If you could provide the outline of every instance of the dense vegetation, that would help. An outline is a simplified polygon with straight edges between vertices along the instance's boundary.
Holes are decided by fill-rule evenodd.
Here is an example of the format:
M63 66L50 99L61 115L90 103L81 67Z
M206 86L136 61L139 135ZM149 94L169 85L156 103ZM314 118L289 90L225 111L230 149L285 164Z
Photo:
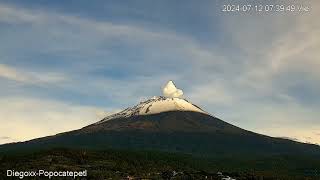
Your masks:
M85 169L89 172L87 179L123 179L129 177L155 179L205 179L206 176L209 179L221 179L222 176L228 176L239 179L320 179L320 161L307 156L269 156L257 158L253 156L239 157L196 157L186 154L168 153L152 151L106 150L102 151L66 149L53 149L34 152L24 153L0 153L0 179L7 179L6 174L6 169L23 170L37 170L42 169L55 171L59 170L80 171ZM223 173L219 175L218 172Z

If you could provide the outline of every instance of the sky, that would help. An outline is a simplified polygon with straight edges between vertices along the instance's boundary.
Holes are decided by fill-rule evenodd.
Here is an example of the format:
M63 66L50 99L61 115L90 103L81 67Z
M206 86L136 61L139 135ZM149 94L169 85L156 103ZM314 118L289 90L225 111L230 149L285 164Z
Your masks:
M182 89L184 97L208 112L228 122L245 129L275 137L283 137L305 142L320 144L320 24L318 20L320 16L320 2L316 0L266 0L239 1L235 0L174 1L170 0L157 1L139 0L128 1L94 0L90 1L80 0L31 0L27 1L9 0L0 0L0 144L11 142L22 141L80 128L95 122L110 114L136 104L142 100L162 94L162 88L169 80L173 80L178 88ZM309 7L309 12L222 12L223 5L228 3L239 4L244 2L254 5L263 4L298 4Z

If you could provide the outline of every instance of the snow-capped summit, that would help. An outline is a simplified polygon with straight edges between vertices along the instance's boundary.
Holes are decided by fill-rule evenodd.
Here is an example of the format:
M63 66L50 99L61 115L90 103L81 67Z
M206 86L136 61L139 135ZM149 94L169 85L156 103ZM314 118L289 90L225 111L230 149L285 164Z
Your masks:
M118 113L116 113L106 117L102 120L97 123L100 123L113 119L131 117L129 116L146 115L157 114L159 113L173 111L187 111L198 112L207 114L209 113L207 113L197 106L182 98L181 97L183 93L181 89L177 89L173 82L169 81L163 89L163 95L165 96L156 96L152 98L145 101L143 101L136 105L132 107L126 109Z
M146 115L157 114L162 112L177 111L189 111L198 112L202 113L207 114L207 113L197 106L191 103L184 99L178 98L171 98L160 96L156 96L152 98L141 102L135 106L126 109L118 113L116 113L106 117L102 120L97 123L101 123L111 119L124 118L132 116L141 115Z

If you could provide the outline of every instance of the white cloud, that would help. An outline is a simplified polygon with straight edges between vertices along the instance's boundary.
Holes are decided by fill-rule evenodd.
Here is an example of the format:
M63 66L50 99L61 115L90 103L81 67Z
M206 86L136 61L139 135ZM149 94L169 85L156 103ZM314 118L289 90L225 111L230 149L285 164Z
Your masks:
M279 81L283 75L291 74L293 80L295 74L303 75L309 77L319 80L320 64L318 58L320 54L318 50L320 47L320 39L318 35L320 32L320 25L316 17L320 17L320 12L315 10L320 8L320 3L317 1L311 1L305 4L311 5L313 10L304 14L300 12L289 14L256 15L248 16L231 16L225 21L227 29L231 31L231 35L240 48L245 52L247 56L245 69L238 79L245 83L254 87L261 87L261 89L269 88L274 88L275 82ZM291 80L284 82L280 82L282 86L277 88L285 87ZM244 20L246 17L246 25L240 25Z
M110 114L100 107L84 106L49 100L20 97L8 97L0 99L0 136L5 137L11 137L4 139L0 139L0 143L16 141L23 141L31 139L55 134L80 128L95 122ZM114 110L110 110L110 112L114 112Z
M26 29L22 39L27 38L28 29L37 34L36 39L32 39L28 49L33 49L37 52L45 52L62 53L71 52L72 56L81 57L85 57L88 55L99 54L108 55L108 48L101 48L101 44L106 45L116 43L122 43L134 48L145 48L144 55L147 60L142 60L144 66L150 64L150 66L154 65L153 60L156 56L161 57L167 53L170 60L173 57L181 57L181 60L177 59L175 61L181 61L190 63L195 67L202 67L203 64L217 64L217 68L225 65L225 61L220 61L221 57L213 48L205 48L198 42L188 36L184 36L173 31L154 29L148 27L115 23L104 21L99 21L82 17L65 14L58 14L54 12L46 11L35 9L30 10L13 6L6 5L0 3L0 20L9 23L23 25ZM24 50L26 46L16 46L14 50ZM100 61L96 64L103 65L109 61ZM95 65L95 60L92 60L90 68ZM169 59L167 64L172 64ZM164 57L161 61L167 61ZM81 61L76 64L81 65ZM161 53L158 49L162 49ZM133 65L137 63L130 63ZM43 39L37 39L38 37Z
M177 89L173 82L174 81L170 81L164 86L163 90L163 94L165 97L174 98L181 98L183 95L183 91L181 89Z
M19 69L4 64L0 64L0 79L1 77L3 78L20 82L24 83L35 84L55 83L61 82L66 80L67 79L64 74L58 73L53 73L47 72L43 73L39 72L32 72Z
M6 65L2 64L0 64L0 77L1 77L17 81L23 82L27 81L27 78L20 73L15 69Z
M147 41L161 39L177 39L176 34L170 34L162 32L158 32L146 29L142 27L132 25L118 24L113 23L104 21L97 21L93 19L86 19L86 18L69 15L65 15L52 12L47 12L40 10L35 9L31 10L26 9L13 6L9 6L4 4L0 4L0 20L8 23L19 24L25 25L27 23L39 26L50 26L59 24L61 28L62 27L71 27L69 26L81 27L80 31L94 31L100 35L103 35L103 38L109 37L129 40L140 41ZM73 34L67 33L71 35Z
M38 16L27 13L21 9L16 9L9 6L3 5L5 4L0 4L0 20L4 22L11 23L18 23L35 22L40 22L41 19L44 19L40 17L42 16Z

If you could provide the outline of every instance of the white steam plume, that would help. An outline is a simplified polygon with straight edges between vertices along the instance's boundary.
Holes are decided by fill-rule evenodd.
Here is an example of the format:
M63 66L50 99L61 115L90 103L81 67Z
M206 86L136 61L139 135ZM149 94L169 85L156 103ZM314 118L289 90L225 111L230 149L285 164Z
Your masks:
M177 89L173 82L174 81L169 81L163 89L163 94L165 97L174 98L181 98L183 94L183 91L181 89Z

